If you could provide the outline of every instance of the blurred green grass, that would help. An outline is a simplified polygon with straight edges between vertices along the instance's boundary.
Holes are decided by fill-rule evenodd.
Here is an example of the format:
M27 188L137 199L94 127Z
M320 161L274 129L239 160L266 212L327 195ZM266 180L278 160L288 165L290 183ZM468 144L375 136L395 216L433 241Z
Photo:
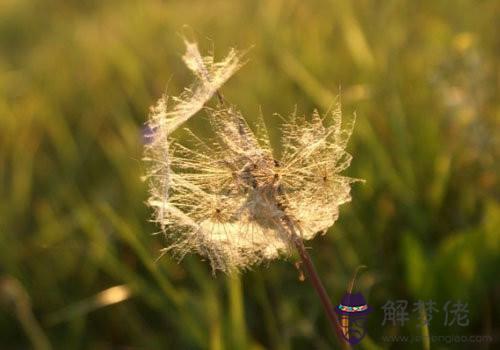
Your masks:
M368 265L356 286L375 308L362 349L422 348L421 344L392 344L381 341L386 334L420 334L413 324L401 328L381 327L380 307L389 299L430 299L440 302L457 298L469 303L471 325L464 328L431 323L430 334L500 334L500 239L499 170L500 131L498 94L500 53L496 28L500 7L497 1L462 0L453 2L348 0L280 1L77 1L3 0L0 11L0 349L46 348L49 342L54 349L328 349L336 344L312 288L298 281L298 274L290 262L274 262L234 278L211 274L206 263L190 256L180 264L166 257L155 263L163 240L150 234L158 230L147 221L150 214L144 203L147 191L139 176L143 175L141 129L149 108L165 89L175 94L191 80L180 59L183 49L179 35L186 24L205 48L213 47L220 57L230 45L244 49L253 45L247 65L224 87L225 97L240 106L250 121L261 109L270 127L279 125L272 113L290 114L295 105L305 114L316 107L325 111L340 93L346 116L356 111L358 118L350 149L355 158L348 174L368 181L353 188L353 202L342 207L340 219L328 234L310 243L312 255L334 301L340 300L357 265ZM114 286L126 285L131 297L109 307L100 293ZM470 344L431 344L431 348L470 348ZM273 142L278 143L278 128L273 128ZM192 126L202 130L203 119Z

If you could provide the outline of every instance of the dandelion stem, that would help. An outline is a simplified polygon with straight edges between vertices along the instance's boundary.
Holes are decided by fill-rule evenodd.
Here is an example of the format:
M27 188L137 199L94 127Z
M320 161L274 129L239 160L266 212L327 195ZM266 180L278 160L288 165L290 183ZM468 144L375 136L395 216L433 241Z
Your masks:
M320 299L326 314L334 330L341 345L345 345L341 338L341 330L339 321L337 316L334 311L334 308L323 284L308 253L305 248L303 243L301 239L295 239L294 242L297 249L301 258L303 265L305 268L310 281L317 293Z
M225 105L225 101L223 96L221 92L219 91L221 90L216 90L216 95L220 104L223 106Z
M301 258L302 263L305 268L310 281L317 293L323 306L325 312L336 335L341 347L349 349L349 346L342 339L342 330L339 321L327 292L317 272L313 262L303 243L303 241L297 233L293 223L289 217L285 216L284 219L286 225L293 238L293 242Z

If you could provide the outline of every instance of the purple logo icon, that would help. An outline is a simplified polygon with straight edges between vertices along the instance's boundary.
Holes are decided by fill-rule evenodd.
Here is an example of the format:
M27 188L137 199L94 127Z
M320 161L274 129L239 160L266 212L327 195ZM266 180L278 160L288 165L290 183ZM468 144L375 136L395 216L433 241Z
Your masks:
M365 323L366 324L367 315L372 312L372 308L369 306L361 293L345 293L340 303L335 310L338 314L342 332L342 336L349 344L353 345L357 344L362 340L366 333Z

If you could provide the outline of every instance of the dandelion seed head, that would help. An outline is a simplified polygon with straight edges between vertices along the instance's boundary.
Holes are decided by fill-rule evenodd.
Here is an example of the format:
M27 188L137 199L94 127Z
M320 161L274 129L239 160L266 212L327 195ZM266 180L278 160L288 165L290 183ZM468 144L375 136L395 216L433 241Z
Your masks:
M340 174L350 165L351 157L345 149L354 124L342 125L340 103L323 117L316 110L311 118L292 116L287 118L282 130L282 154L279 160L274 155L263 122L253 130L236 107L228 104L206 107L207 101L240 66L240 55L233 49L226 58L217 64L211 56L202 57L195 43L186 42L186 54L182 57L187 66L196 76L195 92L179 98L172 98L173 104L170 108L167 97L161 98L151 111L148 126L156 132L153 141L146 146L145 158L149 165L148 179L150 192L149 205L154 208L153 221L157 222L168 239L168 251L180 258L189 253L195 252L207 258L215 270L230 272L246 269L256 264L291 254L293 245L290 232L284 229L282 223L285 219L293 223L303 240L308 240L332 226L338 218L338 206L351 200L350 184L356 180ZM209 139L200 137L189 131L190 142L178 141L170 135L179 125L204 108L216 137Z

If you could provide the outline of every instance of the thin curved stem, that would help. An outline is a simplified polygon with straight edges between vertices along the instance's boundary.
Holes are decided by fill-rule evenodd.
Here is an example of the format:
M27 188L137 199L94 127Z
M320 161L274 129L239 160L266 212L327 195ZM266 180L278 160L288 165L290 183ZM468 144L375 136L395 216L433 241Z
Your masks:
M303 243L303 241L296 232L294 225L291 219L285 216L284 219L285 224L292 237L293 242L301 258L302 263L305 268L308 277L320 300L332 328L336 335L341 348L348 349L351 347L343 340L342 333L342 329L338 318L335 312L329 296L317 272L313 262Z

